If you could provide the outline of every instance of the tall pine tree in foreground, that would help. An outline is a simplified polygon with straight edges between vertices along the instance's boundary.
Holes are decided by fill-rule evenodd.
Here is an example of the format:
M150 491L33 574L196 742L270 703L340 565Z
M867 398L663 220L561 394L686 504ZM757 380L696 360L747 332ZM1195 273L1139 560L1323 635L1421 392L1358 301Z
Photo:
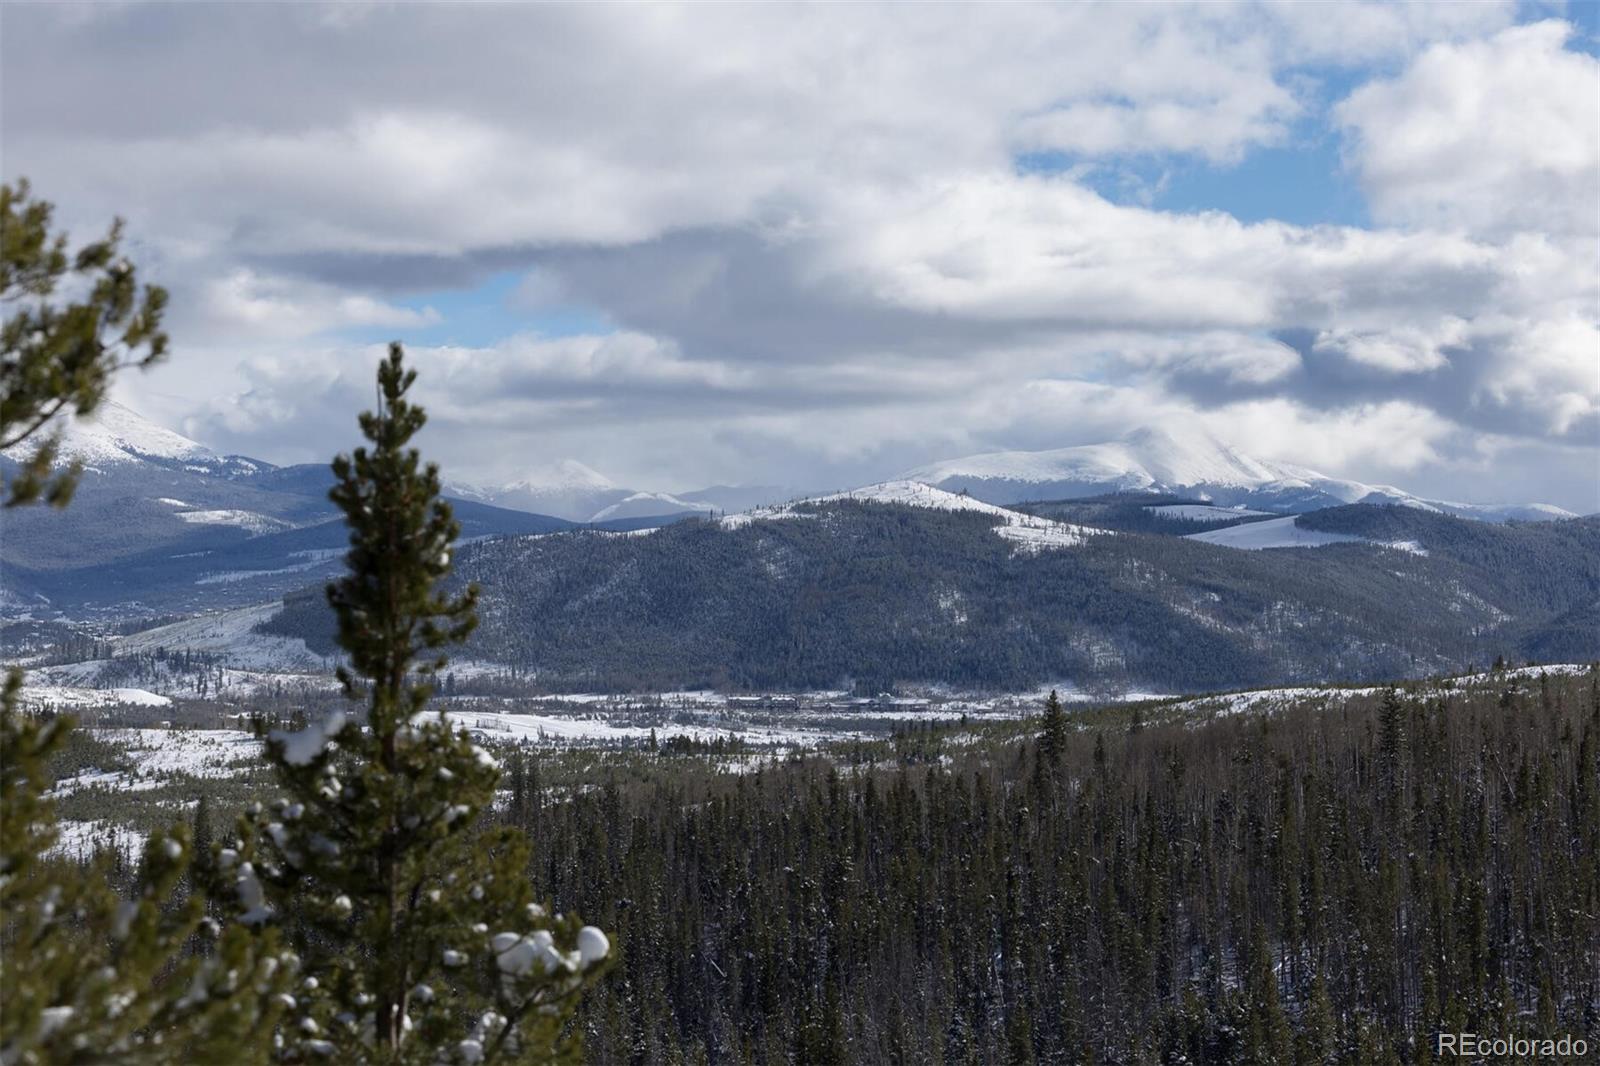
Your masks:
M333 496L351 528L348 575L327 589L349 665L339 673L348 699L365 703L364 721L337 712L299 732L269 734L266 748L288 796L242 820L240 846L218 852L219 875L230 880L244 923L283 926L301 953L304 982L283 1034L285 1059L349 1062L544 1062L577 1054L564 1029L580 995L598 976L610 946L602 932L546 910L531 899L526 838L509 829L481 830L477 816L491 807L500 773L494 758L427 706L448 645L461 643L475 626L476 589L455 596L443 591L459 526L440 494L438 471L408 445L426 418L405 396L415 378L396 343L379 369L380 407L359 419L369 445L336 460Z

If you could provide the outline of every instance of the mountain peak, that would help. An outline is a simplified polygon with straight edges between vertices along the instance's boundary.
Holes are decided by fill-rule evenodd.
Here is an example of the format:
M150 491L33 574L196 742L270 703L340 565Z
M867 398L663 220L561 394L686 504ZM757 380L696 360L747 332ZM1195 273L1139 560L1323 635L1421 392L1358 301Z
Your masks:
M78 460L88 467L150 459L189 462L215 462L219 458L212 450L181 434L156 424L123 404L108 400L101 402L89 418L57 418L41 432L7 451L8 457L22 459L32 455L54 427L62 430L61 458Z
M1128 492L1173 493L1207 498L1227 505L1248 505L1286 514L1357 502L1392 503L1493 521L1566 517L1568 512L1546 505L1474 505L1422 499L1398 488L1330 477L1293 464L1256 458L1221 440L1199 425L1155 423L1133 428L1114 441L1033 452L1017 451L984 453L930 464L902 474L902 478L953 491L963 491L994 504Z
M615 488L614 483L602 474L576 459L567 458L532 468L522 477L505 485L502 491L575 490L579 489L610 490Z

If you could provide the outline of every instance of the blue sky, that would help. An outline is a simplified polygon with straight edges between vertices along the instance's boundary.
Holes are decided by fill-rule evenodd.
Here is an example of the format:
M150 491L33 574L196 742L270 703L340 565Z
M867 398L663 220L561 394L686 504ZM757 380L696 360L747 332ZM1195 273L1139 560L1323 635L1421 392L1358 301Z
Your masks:
M532 306L517 297L525 277L518 271L504 271L490 275L471 287L438 289L400 298L396 303L420 312L430 312L439 319L436 323L407 331L408 342L421 345L486 346L511 335L526 332L554 338L612 332L614 325L601 308L575 305L548 307ZM357 342L380 343L392 338L384 328L359 327L348 331L349 338Z

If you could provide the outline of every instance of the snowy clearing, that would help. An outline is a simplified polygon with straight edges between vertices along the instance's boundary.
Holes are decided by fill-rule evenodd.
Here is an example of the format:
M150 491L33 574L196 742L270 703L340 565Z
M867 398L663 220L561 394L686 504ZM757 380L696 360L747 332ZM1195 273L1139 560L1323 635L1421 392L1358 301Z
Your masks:
M1275 548L1307 548L1339 543L1364 543L1425 556L1429 552L1417 541L1383 542L1348 534L1333 533L1303 528L1297 524L1297 516L1287 516L1282 518L1243 524L1206 532L1186 535L1186 539L1242 550L1259 550Z
M1322 532L1298 527L1295 515L1282 518L1230 527L1223 529L1188 535L1186 539L1238 549L1249 550L1290 547L1314 547L1337 543L1358 542L1362 539L1352 535Z
M279 614L283 604L274 602L198 616L115 639L118 654L153 651L159 648L212 652L226 655L230 664L242 669L272 670L323 669L327 662L325 657L312 652L301 639L256 633L253 627Z
M555 744L587 743L614 744L647 740L653 731L660 742L672 737L687 736L697 741L736 740L752 745L788 747L814 745L840 738L844 733L760 725L708 715L704 724L685 724L668 720L656 726L616 723L603 716L567 716L450 710L446 716L455 725L488 739Z
M67 685L26 683L21 692L20 703L23 707L37 710L46 708L59 710L127 705L150 706L169 706L172 701L169 697L138 688L98 688Z
M1548 674L1554 676L1577 676L1587 674L1596 668L1596 664L1590 663L1559 664L1536 665L1504 670L1498 674L1486 672L1460 676L1449 680L1459 684L1469 684L1493 681L1497 676L1506 679L1535 679L1541 674Z
M142 832L128 827L100 820L86 821L63 821L58 825L59 835L56 843L46 854L81 860L89 859L99 850L115 850L121 852L126 861L136 861L144 849L145 837Z
M1219 695L1203 696L1180 701L1171 705L1172 709L1188 713L1197 712L1208 712L1227 715L1281 708L1290 704L1316 698L1344 701L1354 697L1370 695L1382 690L1374 687L1360 688L1322 687L1311 686L1265 689Z
M126 792L157 787L166 777L229 778L259 762L262 748L252 733L239 730L150 729L89 729L96 739L122 749L122 755L132 765L128 771L89 771L57 782L51 794L58 797L87 788L102 787Z
M255 512L232 509L217 509L174 512L177 518L190 524L235 526L256 534L276 532L292 528L291 524Z

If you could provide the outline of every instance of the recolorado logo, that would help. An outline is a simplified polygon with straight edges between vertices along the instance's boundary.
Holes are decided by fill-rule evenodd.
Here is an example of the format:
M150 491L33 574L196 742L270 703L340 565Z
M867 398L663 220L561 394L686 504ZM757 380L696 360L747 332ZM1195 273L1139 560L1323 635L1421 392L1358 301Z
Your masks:
M1587 1056L1589 1048L1586 1040L1569 1034L1556 1038L1493 1037L1470 1033L1442 1033L1438 1034L1436 1054L1479 1058L1498 1058L1513 1057L1520 1060L1539 1058L1582 1058Z

